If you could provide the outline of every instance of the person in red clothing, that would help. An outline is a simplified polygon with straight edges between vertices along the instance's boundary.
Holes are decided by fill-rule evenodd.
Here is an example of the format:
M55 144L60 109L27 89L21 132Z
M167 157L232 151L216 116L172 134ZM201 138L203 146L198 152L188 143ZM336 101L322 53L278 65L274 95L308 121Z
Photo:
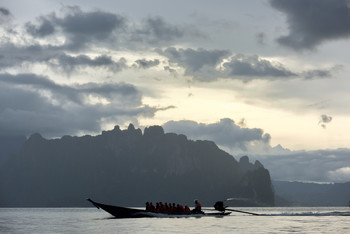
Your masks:
M185 204L185 209L184 207L185 211L183 211L187 214L191 213L190 209L187 204L186 206Z
M182 205L178 204L177 205L176 212L179 213L184 213L184 209Z
M172 213L173 212L173 208L171 203L168 203L168 213Z
M165 210L165 207L163 203L161 202L159 202L160 207L160 211L162 214Z
M170 212L169 211L169 207L167 202L164 203L164 208L163 212L166 213Z
M156 206L156 212L160 212L160 205L157 201Z
M181 209L179 209L181 213L184 213L185 211L184 207L180 204L179 207Z
M156 208L155 207L152 203L151 201L149 205L149 210L153 212L155 212Z

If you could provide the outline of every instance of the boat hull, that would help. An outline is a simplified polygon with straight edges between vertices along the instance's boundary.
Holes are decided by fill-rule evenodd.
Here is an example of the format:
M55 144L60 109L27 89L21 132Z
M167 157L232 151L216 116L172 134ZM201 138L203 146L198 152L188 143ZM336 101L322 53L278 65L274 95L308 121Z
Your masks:
M147 211L139 209L121 207L119 206L115 206L98 203L90 199L86 199L90 202L96 207L103 210L107 212L116 218L136 218L157 217L168 217L166 218L173 217L183 218L186 217L200 217L207 216L222 217L230 214L232 212L225 212L205 213L201 214L189 213L190 214L184 213L163 213Z

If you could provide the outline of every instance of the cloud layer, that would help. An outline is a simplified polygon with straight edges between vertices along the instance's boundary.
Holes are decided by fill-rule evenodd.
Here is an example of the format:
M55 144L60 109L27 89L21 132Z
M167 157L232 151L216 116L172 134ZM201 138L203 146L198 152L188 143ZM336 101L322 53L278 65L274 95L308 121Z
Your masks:
M91 83L70 86L57 84L46 77L38 76L34 74L21 74L17 75L5 74L0 74L0 124L1 134L26 134L28 135L38 131L48 137L55 137L67 134L75 134L82 130L90 132L96 132L101 130L101 126L105 123L114 122L123 122L134 119L138 116L153 116L157 109L148 106L142 105L142 94L134 86L121 83L107 83L103 84Z
M236 154L241 153L248 153L261 152L262 149L265 153L266 152L271 150L270 143L270 135L265 133L262 129L255 128L251 129L239 126L231 119L225 118L216 123L208 124L198 123L194 121L169 121L163 125L164 129L168 132L174 132L184 134L189 138L192 139L210 140L213 141L223 148L228 150L229 152L233 152Z
M349 170L350 164L349 160L350 154L350 149L337 149L333 150L323 150L307 151L291 152L287 154L275 155L267 155L258 157L261 162L270 170L272 178L276 180L302 181L325 182L346 182L350 181L350 175Z
M211 82L220 79L226 79L239 80L246 82L257 79L272 80L282 79L280 80L300 78L307 79L330 78L343 67L340 65L325 69L321 69L307 70L299 72L294 72L288 69L281 63L263 58L257 55L234 54L228 50L207 50L202 48L194 49L177 49L173 47L169 47L164 50L158 50L159 53L167 58L170 65L173 69L173 71L176 70L176 66L183 68L185 70L184 75L192 77L195 81L206 82Z
M83 11L77 6L67 6L62 8L60 12L40 16L34 21L30 21L23 25L24 32L17 28L7 31L6 39L0 45L0 69L19 67L29 63L36 64L45 64L69 74L79 68L104 68L111 72L116 73L128 68L134 68L134 66L127 66L128 59L119 57L118 59L98 51L107 50L117 52L126 48L131 51L148 50L152 48L158 48L153 51L159 54L159 58L155 59L153 64L147 63L145 58L136 59L134 63L143 68L147 69L164 64L163 69L176 73L179 67L184 70L184 75L191 77L194 81L207 82L215 81L219 79L230 79L241 80L245 82L257 79L264 79L268 80L304 78L306 79L332 77L335 72L339 71L341 65L329 68L321 68L316 70L292 71L280 62L270 60L255 54L249 54L235 53L229 50L221 50L198 48L176 48L171 45L186 38L201 38L198 33L193 33L195 28L180 26L171 24L159 17L149 17L140 22L133 22L125 16L98 10L92 11ZM11 13L4 8L1 16L6 17ZM10 40L14 36L18 37L21 43ZM278 3L271 2L274 6ZM166 49L159 49L161 46Z
M285 14L287 18L289 33L288 35L279 37L277 40L279 44L297 50L314 49L325 41L340 39L349 38L350 34L350 5L348 0L295 0L291 1L287 0L270 0L271 6Z

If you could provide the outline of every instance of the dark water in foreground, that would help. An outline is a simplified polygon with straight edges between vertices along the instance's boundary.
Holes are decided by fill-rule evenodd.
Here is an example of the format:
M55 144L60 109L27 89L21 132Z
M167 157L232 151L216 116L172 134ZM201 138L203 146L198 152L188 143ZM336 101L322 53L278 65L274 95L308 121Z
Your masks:
M235 212L228 216L221 218L208 217L196 218L151 218L129 219L113 219L109 214L95 208L0 208L0 233L287 233L291 232L306 233L350 233L350 207L328 207L314 208L303 207L301 208L236 208L234 209L253 212L261 214L260 216L253 216Z

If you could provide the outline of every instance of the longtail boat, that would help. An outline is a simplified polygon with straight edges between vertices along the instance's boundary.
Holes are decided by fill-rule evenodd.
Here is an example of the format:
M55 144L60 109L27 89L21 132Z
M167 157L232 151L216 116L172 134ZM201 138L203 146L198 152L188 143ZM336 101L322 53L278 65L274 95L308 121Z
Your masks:
M165 213L149 211L139 209L122 207L103 204L94 201L89 198L87 200L93 204L96 208L101 209L107 212L116 218L135 218L156 217L180 217L201 217L205 216L218 217L222 217L231 214L231 212L222 211L218 212L202 213Z

